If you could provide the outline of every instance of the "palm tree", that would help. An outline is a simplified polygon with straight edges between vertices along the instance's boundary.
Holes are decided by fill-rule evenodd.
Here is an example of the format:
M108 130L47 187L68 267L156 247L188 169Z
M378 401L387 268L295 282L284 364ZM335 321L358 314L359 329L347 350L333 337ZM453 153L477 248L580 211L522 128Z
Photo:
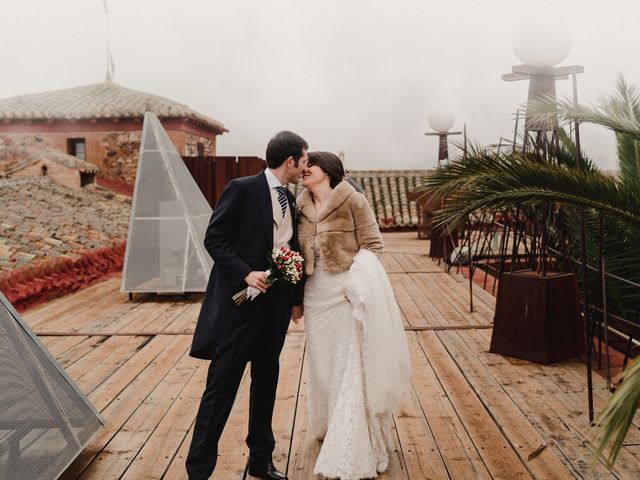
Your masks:
M582 168L577 168L572 143L564 136L558 162L548 162L535 155L514 152L509 154L491 153L475 147L465 157L457 159L423 180L421 188L431 201L447 198L447 205L435 218L452 230L472 213L514 207L535 207L552 203L562 205L563 216L569 220L563 227L575 254L579 243L577 213L579 208L584 211L587 230L586 243L588 258L597 259L598 232L596 227L601 221L604 225L607 271L640 284L640 157L640 91L619 75L615 95L603 98L589 106L577 106L569 101L544 99L529 107L537 110L539 119L556 115L561 121L573 121L597 124L612 130L617 139L618 173L616 178L606 176L589 162ZM611 465L617 457L640 402L640 356L625 369L621 376L624 380L595 422L596 455L601 456L611 441L611 448L606 459ZM640 292L630 292L628 288L608 289L607 298L622 314L629 313L632 297L637 297Z

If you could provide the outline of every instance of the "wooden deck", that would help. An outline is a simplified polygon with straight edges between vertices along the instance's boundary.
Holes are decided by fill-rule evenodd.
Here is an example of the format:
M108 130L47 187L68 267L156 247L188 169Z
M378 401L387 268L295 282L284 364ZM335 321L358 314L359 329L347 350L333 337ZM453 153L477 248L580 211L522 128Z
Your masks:
M640 433L633 429L613 471L600 462L590 463L592 450L585 438L588 430L585 367L577 361L545 367L488 353L494 300L488 293L475 289L475 313L468 313L468 284L460 277L448 274L426 257L427 243L416 240L414 234L384 234L388 252L384 260L405 318L414 367L412 396L395 415L395 448L390 469L381 479L491 479L640 478ZM191 335L199 308L200 296L148 296L131 302L119 290L119 278L114 278L30 311L24 317L105 418L107 425L61 477L65 479L118 479L185 478L184 461L208 363L188 357ZM292 325L281 359L281 375L273 427L277 442L273 460L294 479L310 479L320 444L306 436L305 339L303 329ZM247 428L249 380L245 374L230 420L221 439L219 463L213 479L242 479L248 451L244 443ZM602 379L595 378L595 408L600 409L609 394Z

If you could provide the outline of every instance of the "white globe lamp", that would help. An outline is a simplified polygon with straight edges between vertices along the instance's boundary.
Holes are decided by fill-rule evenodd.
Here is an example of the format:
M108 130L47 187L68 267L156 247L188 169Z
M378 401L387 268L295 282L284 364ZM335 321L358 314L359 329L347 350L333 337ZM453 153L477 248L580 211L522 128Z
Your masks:
M431 112L428 117L428 122L431 128L435 131L439 133L445 133L449 131L453 126L454 122L454 116L448 110L439 109Z
M524 64L536 67L554 67L564 60L570 52L573 45L573 33L569 19L562 15L541 15L531 12L524 16L516 23L512 36L512 44L513 50L518 59Z
M443 160L448 160L448 136L460 134L462 132L452 132L450 131L454 123L454 117L452 113L445 109L434 109L428 116L428 122L431 128L434 132L424 134L428 136L430 135L438 136L439 140L438 157L438 167L439 169Z

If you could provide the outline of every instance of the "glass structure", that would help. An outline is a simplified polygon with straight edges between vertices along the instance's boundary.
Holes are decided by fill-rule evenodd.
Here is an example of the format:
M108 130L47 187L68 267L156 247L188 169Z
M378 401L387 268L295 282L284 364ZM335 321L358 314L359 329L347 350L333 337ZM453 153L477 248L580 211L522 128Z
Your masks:
M147 112L145 116L138 163L122 278L121 292L145 292L168 293L205 292L213 262L203 245L204 237L212 210L155 114Z
M0 294L0 478L16 480L45 480L58 478L89 442L105 423L103 419L22 319L4 295Z

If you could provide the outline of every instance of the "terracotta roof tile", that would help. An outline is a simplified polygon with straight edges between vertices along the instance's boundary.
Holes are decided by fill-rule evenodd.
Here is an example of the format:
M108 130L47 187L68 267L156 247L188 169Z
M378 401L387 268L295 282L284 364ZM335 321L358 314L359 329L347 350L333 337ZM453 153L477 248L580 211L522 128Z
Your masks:
M51 148L42 148L27 146L10 146L0 149L0 173L9 176L41 160L46 159L52 160L62 164L69 168L82 172L91 173L97 173L99 169L97 165L80 159L74 156L66 154L58 150Z
M377 218L380 228L415 227L418 223L418 213L415 201L408 201L407 193L418 185L421 178L427 174L429 170L351 170L348 175L361 185L370 204ZM302 182L292 188L297 195L302 189Z
M0 195L3 207L0 211L0 275L24 264L41 259L63 256L76 257L83 251L117 244L126 238L130 208L130 199L98 190L76 190L52 183L46 177L0 180Z
M228 131L222 123L199 113L184 105L162 97L124 87L111 81L107 81L102 83L46 92L0 99L0 119L18 120L59 119L75 120L105 118L142 117L146 111L152 111L162 118L174 118L187 117L204 123L222 132Z

